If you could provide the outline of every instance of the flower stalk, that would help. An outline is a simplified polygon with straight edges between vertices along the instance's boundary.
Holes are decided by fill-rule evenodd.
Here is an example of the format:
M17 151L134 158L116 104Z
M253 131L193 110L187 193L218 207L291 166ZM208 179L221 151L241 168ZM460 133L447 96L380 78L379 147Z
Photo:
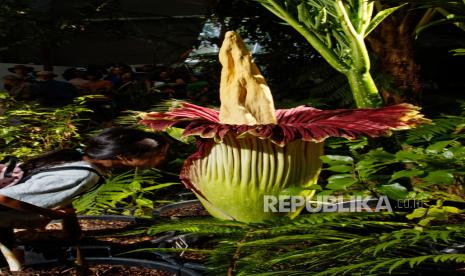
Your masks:
M383 103L370 73L370 60L364 39L382 20L395 11L398 7L380 11L373 17L374 2L363 0L346 0L297 1L283 0L256 0L262 5L300 33L309 43L332 67L347 77L356 106L362 108L379 107Z

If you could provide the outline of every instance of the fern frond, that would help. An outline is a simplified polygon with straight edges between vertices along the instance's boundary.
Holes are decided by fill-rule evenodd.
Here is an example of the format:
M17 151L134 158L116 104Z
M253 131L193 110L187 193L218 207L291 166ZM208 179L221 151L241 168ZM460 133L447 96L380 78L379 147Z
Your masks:
M161 177L159 170L154 170L138 171L132 170L116 175L107 178L104 183L95 189L84 194L73 202L74 207L79 214L89 214L96 215L104 213L109 210L114 212L114 208L135 209L137 214L144 214L144 208L153 208L152 200L146 197L159 190L179 183L163 183L159 184L155 182ZM145 203L145 205L139 205ZM146 206L148 204L151 206Z
M408 131L406 143L412 144L428 142L436 141L442 139L450 139L453 134L458 126L465 124L465 117L461 116L444 116L444 117L433 120L432 124L427 124L423 125Z
M179 231L185 233L194 233L207 235L212 234L222 235L241 234L245 232L249 228L246 224L238 222L232 221L224 221L218 220L214 218L207 217L205 218L199 218L187 219L180 221L169 221L169 223L162 223L165 221L161 221L157 224L148 228L147 232L149 235L153 235L169 231Z

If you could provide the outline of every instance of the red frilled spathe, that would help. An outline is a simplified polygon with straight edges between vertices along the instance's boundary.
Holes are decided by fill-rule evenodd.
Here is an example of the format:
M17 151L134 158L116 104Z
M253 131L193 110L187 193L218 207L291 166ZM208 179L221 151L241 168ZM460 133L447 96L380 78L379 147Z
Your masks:
M269 139L278 145L282 146L296 139L312 142L320 142L329 137L344 137L350 139L354 139L360 136L374 137L388 135L394 130L408 129L420 123L427 121L419 112L419 108L409 104L401 104L373 109L353 109L321 110L310 107L302 106L290 109L282 109L276 111L277 124L251 125L239 125L221 124L219 120L219 110L203 107L188 103L181 103L180 107L176 107L169 111L161 113L157 112L148 113L141 122L155 130L164 130L170 127L184 128L183 136L195 135L204 138L213 138L217 141L221 141L228 133L237 137L249 134L262 139Z

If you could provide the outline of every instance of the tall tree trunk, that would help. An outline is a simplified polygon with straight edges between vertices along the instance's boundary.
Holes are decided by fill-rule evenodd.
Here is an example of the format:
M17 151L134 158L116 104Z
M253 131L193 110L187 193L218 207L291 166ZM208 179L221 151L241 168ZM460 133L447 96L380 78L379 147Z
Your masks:
M385 103L398 103L407 102L415 104L419 104L421 99L422 85L420 75L420 67L415 60L414 55L414 42L415 44L414 30L419 18L421 12L415 11L409 11L407 7L402 10L398 11L390 16L377 27L367 38L372 51L376 56L378 61L377 64L382 74L386 74L389 80L389 85L380 85L379 87Z

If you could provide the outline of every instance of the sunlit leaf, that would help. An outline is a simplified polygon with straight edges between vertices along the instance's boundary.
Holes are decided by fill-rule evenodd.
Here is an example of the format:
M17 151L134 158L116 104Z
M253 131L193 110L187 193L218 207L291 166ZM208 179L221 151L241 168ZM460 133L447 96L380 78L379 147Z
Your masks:
M353 158L349 156L335 155L324 155L319 158L325 163L335 165L339 164L343 165L344 164L349 165L353 163Z
M426 215L426 214L428 210L427 208L417 208L411 213L406 216L407 218L411 220L411 219L420 218Z
M404 199L406 198L408 194L408 189L398 183L392 183L394 184L387 185L383 185L377 189L381 192L386 195L390 198L398 200L400 199Z

